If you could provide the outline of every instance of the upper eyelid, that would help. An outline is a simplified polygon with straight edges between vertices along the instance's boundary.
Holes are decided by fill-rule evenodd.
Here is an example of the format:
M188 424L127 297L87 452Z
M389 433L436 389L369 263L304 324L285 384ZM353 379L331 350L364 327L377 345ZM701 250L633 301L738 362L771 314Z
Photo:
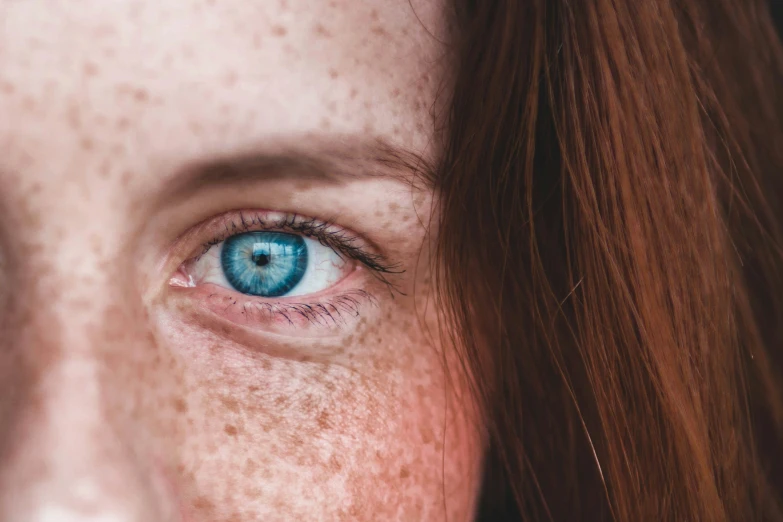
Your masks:
M255 230L278 230L283 232L298 233L316 240L325 246L332 248L365 265L378 275L383 282L393 287L389 281L384 278L383 274L402 274L401 264L390 259L383 255L376 246L358 234L328 220L323 220L294 213L260 210L237 210L216 216L195 227L192 231L197 236L210 236L209 240L201 243L200 250L191 254L187 260L196 260L217 244L234 235ZM306 233L306 232L323 231L321 237Z
M248 212L238 211L236 213L239 217L240 226L236 226L237 221L227 221L223 223L226 228L204 245L210 244L213 246L225 240L234 235L260 230L278 230L282 232L287 232L296 233L296 230L291 230L293 221L289 221L289 216L295 219L300 216L293 214L283 214L279 220L259 221L258 215L247 217ZM332 226L330 222L306 218L301 218L307 221L313 221L324 227ZM229 225L233 227L230 231L228 228Z

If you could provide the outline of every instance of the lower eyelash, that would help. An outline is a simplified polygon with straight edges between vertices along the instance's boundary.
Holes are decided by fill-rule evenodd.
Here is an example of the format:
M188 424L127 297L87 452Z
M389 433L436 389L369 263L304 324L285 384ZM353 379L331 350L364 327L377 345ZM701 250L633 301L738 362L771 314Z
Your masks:
M227 302L226 310L233 306L241 307L241 315L249 315L255 319L268 319L281 318L293 326L295 320L304 320L308 323L319 326L344 325L349 318L359 316L362 303L368 303L374 306L378 303L373 296L364 290L354 290L319 303L277 303L258 300L247 300L243 302L233 297L211 294L207 299L221 299Z

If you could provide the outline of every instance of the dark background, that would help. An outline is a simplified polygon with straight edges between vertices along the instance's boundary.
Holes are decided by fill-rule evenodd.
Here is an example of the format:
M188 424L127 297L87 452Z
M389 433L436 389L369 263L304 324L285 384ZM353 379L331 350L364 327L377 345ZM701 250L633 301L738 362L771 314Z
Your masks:
M769 0L770 9L772 17L775 22L778 29L778 33L783 39L783 0Z

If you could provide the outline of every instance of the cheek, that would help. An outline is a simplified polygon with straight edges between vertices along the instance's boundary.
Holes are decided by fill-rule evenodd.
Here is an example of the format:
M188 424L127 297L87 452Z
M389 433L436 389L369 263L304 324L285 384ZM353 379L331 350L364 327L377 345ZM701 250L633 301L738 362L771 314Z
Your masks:
M343 344L345 359L340 364L284 359L261 354L251 357L236 354L230 346L219 344L199 346L180 362L180 394L169 401L170 420L159 435L167 439L176 458L167 462L185 511L193 520L346 520L403 521L470 520L479 477L481 441L468 414L469 404L456 398L466 395L459 387L446 388L441 351L425 341L412 319L383 321L384 328L363 325Z

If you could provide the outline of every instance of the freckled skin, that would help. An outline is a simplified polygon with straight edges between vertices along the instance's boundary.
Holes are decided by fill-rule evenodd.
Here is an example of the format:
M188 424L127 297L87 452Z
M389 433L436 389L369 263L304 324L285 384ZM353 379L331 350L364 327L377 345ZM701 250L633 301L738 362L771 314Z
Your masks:
M446 7L437 2L372 0L203 1L199 0L88 0L76 6L65 0L0 0L0 271L0 521L156 521L471 521L478 491L484 439L451 346L442 343L427 259L437 231L426 231L435 196L398 170L398 180L364 178L334 186L315 181L274 180L216 189L180 203L151 204L190 163L263 147L270 152L377 137L433 160L438 154L432 110L445 73ZM198 303L174 301L168 281L185 258L178 246L184 233L216 213L251 208L285 211L334 221L390 251L403 272L394 276L396 293L370 276L355 276L355 283L375 298L338 326L264 329L242 336L236 324L184 319Z

